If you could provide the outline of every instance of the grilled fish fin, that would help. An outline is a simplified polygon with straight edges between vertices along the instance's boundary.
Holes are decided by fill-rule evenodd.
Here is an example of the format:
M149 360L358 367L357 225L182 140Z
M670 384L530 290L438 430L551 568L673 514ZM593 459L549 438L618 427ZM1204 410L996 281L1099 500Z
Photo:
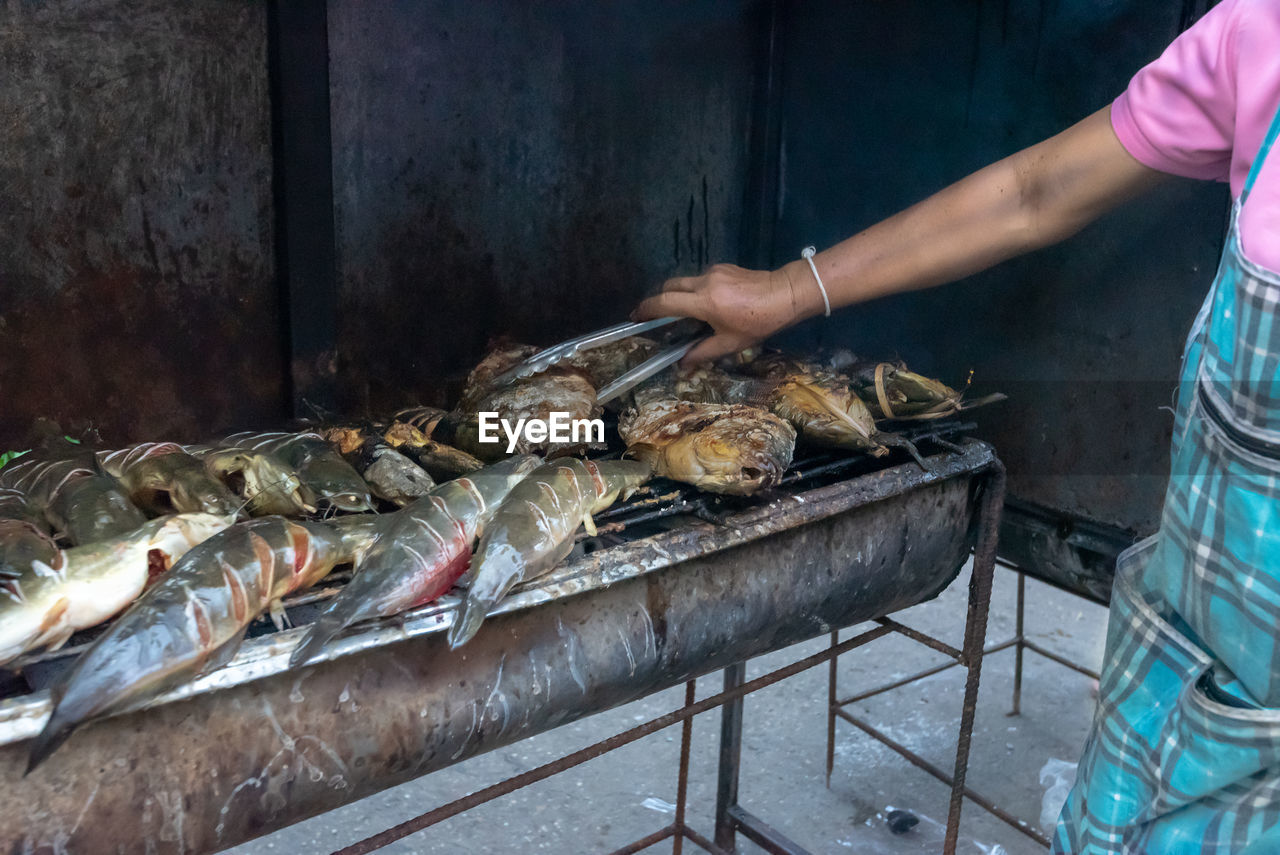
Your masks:
M453 622L448 632L448 643L451 650L455 650L471 639L479 629L485 618L488 608L493 604L488 601L472 596L469 591L467 595L459 606Z
M244 639L248 626L241 628L235 636L211 652L200 666L194 677L203 676L219 669L231 661Z
M598 532L591 513L588 513L584 515L582 522L584 528L589 535L593 537L597 536Z
M796 389L804 393L816 405L839 421L843 423L864 439L870 439L870 433L866 427L850 416L848 412L833 403L829 396L809 382L797 379L792 381Z
M291 655L289 662L291 669L303 665L320 653L325 646L345 628L341 618L332 615L324 614L307 628L307 632Z
M287 628L291 628L292 625L282 601L279 597L270 601L268 608L268 614L277 631L282 631Z
M45 649L48 652L56 651L63 647L73 634L75 630L71 627L67 627L65 630L52 637L48 642Z

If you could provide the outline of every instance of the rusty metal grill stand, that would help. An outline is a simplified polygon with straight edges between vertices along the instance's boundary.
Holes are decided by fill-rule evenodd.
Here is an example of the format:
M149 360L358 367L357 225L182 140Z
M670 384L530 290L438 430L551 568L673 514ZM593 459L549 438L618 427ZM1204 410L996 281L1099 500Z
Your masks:
M1023 650L1029 650L1056 663L1096 680L1100 679L1100 673L1042 647L1026 639L1024 627L1026 571L1001 562L1001 566L1005 566L1017 574L1016 623L1014 637L987 649L986 654L998 652L1011 647L1015 648L1014 684L1010 716L1021 714L1021 691L1024 659ZM1096 601L1085 597L1090 602Z
M975 714L987 621L993 583L1000 511L1003 502L1005 479L1003 467L998 464L987 477L979 521L979 536L975 547L962 651L885 616L877 620L881 630L874 638L894 632L947 655L953 660L943 667L866 692L841 702L835 697L838 654L852 648L849 641L871 640L869 632L841 644L838 630L832 632L828 653L829 679L827 777L828 785L834 761L835 717L849 721L951 787L944 847L944 855L953 855L957 845L962 804L965 796L992 811L1000 809L964 785ZM956 665L964 665L968 671L960 723L954 772L950 776L883 734L841 709L844 705L906 685L929 674ZM784 855L797 855L806 851L738 804L743 702L740 696L723 710L715 844L724 851L733 851L735 832L740 832L767 851ZM746 671L742 664L725 670L725 691L741 683ZM1006 814L1006 821L1020 822Z
M1005 487L1004 467L995 459L985 470L969 596L962 651L884 616L873 627L841 643L834 632L830 647L747 682L744 661L724 669L724 691L695 703L696 679L687 681L683 707L546 764L463 797L335 852L334 855L364 855L472 808L579 765L682 721L682 733L674 823L613 851L612 855L631 855L671 837L673 855L681 855L685 839L713 855L727 855L735 851L734 837L738 831L771 853L805 855L806 851L738 804L744 696L825 662L830 663L833 693L836 660L841 654L895 632L947 654L969 670L958 735L954 774L950 777L850 716L843 715L952 787L943 855L955 855L963 798L976 796L964 786L976 707L984 640L991 594L1000 516ZM685 823L693 716L723 706L714 842L691 828ZM909 682L904 681L871 692L878 693ZM829 719L829 739L834 735L834 718Z
M1032 824L1009 813L989 799L963 784L963 778L955 779L870 725L849 713L844 707L897 688L905 686L963 664L963 656L954 651L935 646L940 651L952 657L952 661L917 673L884 686L838 700L836 658L829 662L828 729L826 764L826 778L829 785L834 763L835 725L837 718L847 721L901 755L914 765L953 788L953 804L958 788L962 788L963 795L988 812L1042 845L1049 846L1050 839ZM1014 637L988 647L982 653L982 657L1011 648L1015 649L1014 683L1010 716L1020 715L1022 675L1024 662L1023 650L1030 650L1058 664L1095 679L1099 679L1099 673L1046 649L1027 639L1025 635L1025 572L1018 568L1002 564L1018 574L1015 618L1016 624ZM831 634L833 648L838 642L838 631Z

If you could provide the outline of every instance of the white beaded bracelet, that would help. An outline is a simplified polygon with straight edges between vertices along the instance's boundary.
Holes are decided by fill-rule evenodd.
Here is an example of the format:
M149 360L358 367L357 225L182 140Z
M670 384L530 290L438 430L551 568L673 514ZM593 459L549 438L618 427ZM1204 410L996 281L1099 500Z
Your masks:
M824 307L824 317L830 317L831 313L831 308L827 292L813 260L816 250L814 246L810 246L803 249L801 255L808 263L822 296Z

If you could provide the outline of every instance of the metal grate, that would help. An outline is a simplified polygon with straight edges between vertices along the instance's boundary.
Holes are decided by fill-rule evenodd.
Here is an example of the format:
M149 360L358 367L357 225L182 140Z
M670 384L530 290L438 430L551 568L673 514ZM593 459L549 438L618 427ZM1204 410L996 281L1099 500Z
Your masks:
M896 448L881 458L835 451L814 451L795 460L778 487L749 497L717 496L674 481L655 479L626 501L596 515L597 536L579 533L578 543L566 563L575 558L697 521L721 525L731 514L839 481L845 481L912 461L908 453ZM31 694L50 687L84 650L111 625L109 621L74 635L64 647L21 657L0 670L0 701ZM313 622L323 604L337 595L352 576L350 568L340 568L315 587L283 599L289 626L302 627ZM972 422L946 421L911 427L898 432L916 444L923 456L961 450L951 441L976 428ZM245 639L263 638L280 632L265 614L251 623ZM454 608L459 598L452 593L433 604L406 613L405 618ZM524 585L524 589L540 584L542 579ZM616 451L604 457L614 457L621 453Z

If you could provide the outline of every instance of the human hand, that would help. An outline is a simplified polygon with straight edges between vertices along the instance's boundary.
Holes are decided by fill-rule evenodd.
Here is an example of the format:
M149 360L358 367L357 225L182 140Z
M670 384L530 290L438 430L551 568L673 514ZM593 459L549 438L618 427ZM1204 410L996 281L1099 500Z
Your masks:
M684 365L703 362L741 351L762 341L783 328L822 312L821 298L816 286L804 280L812 275L803 262L794 262L777 270L769 271L752 270L728 264L716 264L700 276L672 278L664 284L662 293L643 301L631 315L634 320L645 320L669 316L693 317L710 324L715 333L691 351L683 360Z

